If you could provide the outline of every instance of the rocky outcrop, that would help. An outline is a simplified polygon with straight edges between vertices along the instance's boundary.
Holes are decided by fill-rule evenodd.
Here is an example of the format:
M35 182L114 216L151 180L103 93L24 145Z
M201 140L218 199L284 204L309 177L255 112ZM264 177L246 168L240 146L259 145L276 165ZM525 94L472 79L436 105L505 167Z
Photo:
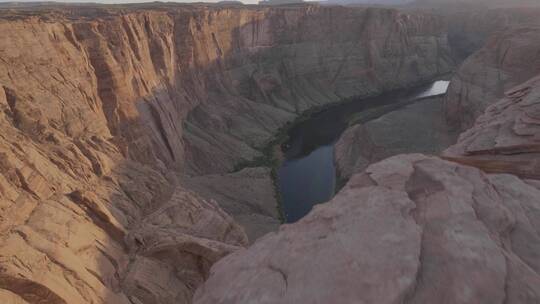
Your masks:
M336 166L336 174L340 180L346 180L351 177L354 173L364 169L379 158L382 158L383 149L375 144L372 137L363 124L357 124L346 129L334 146L334 162Z
M181 183L206 198L218 201L221 207L229 214L244 228L250 241L254 241L260 237L272 231L276 231L281 223L278 209L278 205L270 168L256 167L258 168L246 168L237 172L226 174L219 174L189 177L185 178Z
M213 266L209 280L195 293L195 303L419 303L536 303L540 301L540 259L537 254L540 249L540 190L512 175L487 175L479 170L432 157L415 154L397 156L370 166L365 172L354 175L340 193L329 203L316 206L312 212L297 223L283 226L279 232L268 235L248 249L235 252Z
M538 162L540 155L540 77L537 76L526 82L513 88L506 93L506 97L489 106L484 114L480 116L473 127L462 134L457 144L445 151L444 155L453 160L478 167L487 172L497 173L508 172L524 178L540 179L540 166Z
M472 126L476 118L481 115L488 105L503 97L505 91L523 82L540 73L540 59L539 55L540 47L540 28L532 26L523 26L510 29L494 36L485 44L483 48L467 59L462 65L452 80L445 103L447 122L461 130L465 130Z
M373 163L394 155L409 153L420 153L437 155L453 144L459 135L445 123L444 116L443 97L434 97L426 99L395 109L373 120L352 126L345 131L335 145L334 156L338 176L342 181L346 181L356 172L363 170Z

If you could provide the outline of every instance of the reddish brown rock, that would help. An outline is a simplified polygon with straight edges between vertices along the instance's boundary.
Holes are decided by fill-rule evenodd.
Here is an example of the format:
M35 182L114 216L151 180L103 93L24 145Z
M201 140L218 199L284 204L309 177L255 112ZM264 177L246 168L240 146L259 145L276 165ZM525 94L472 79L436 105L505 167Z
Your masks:
M540 301L540 260L537 253L540 248L539 225L540 191L511 175L487 175L475 168L463 166L436 158L417 154L396 156L371 166L364 172L354 175L342 191L329 203L317 206L308 216L294 224L283 226L278 233L267 235L248 249L235 252L213 266L209 280L198 289L194 299L195 303L441 303L535 303Z
M488 172L499 173L504 172L511 173L524 178L540 179L540 166L538 162L540 155L540 77L536 77L526 82L513 88L506 93L506 97L488 107L483 115L478 118L474 126L461 135L457 144L445 151L444 155L450 159L466 164L476 166Z

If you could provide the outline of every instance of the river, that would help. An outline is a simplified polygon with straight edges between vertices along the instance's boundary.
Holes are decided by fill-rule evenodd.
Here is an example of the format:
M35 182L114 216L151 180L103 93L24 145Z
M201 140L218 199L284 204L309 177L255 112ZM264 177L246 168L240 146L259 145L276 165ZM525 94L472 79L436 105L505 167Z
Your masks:
M405 90L398 90L380 95L376 97L361 99L336 105L319 112L296 124L288 132L288 139L282 146L284 160L278 170L278 180L281 197L282 209L287 223L295 222L307 214L314 205L325 202L332 198L336 189L336 171L334 163L334 145L348 125L354 115L370 109L396 104L412 102L420 99L446 94L449 82L440 80L427 85ZM386 107L390 111L395 110L390 107Z

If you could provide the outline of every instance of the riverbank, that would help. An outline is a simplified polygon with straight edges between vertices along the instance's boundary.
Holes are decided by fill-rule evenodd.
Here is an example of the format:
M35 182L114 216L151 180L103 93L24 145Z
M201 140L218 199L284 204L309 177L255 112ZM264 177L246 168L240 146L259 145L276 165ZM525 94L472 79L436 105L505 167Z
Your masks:
M338 102L312 108L301 113L294 121L287 123L279 129L271 140L258 151L261 151L261 156L249 161L237 164L231 174L249 168L265 167L270 168L270 175L277 204L277 212L282 223L294 221L299 218L288 219L284 206L282 188L287 188L286 185L280 185L280 170L287 159L288 158L286 154L290 154L295 145L291 145L291 136L299 126L310 123L310 121L342 107L352 107L350 114L356 112L371 111L366 109L373 107L377 109L381 108L384 112L380 113L380 115L396 109L396 106L388 105L384 105L386 99L408 97L429 92L434 83L435 82L421 82L407 88L394 90L373 96L368 96L344 99ZM328 143L330 146L338 139L340 134L348 127L349 121L354 116L351 116L337 129ZM325 193L319 202L323 202L332 197L335 192L335 187L327 188L326 190L316 189ZM326 175L331 174L333 178L329 178L329 183L335 182L336 178L335 168L329 168ZM314 189L309 185L303 185L298 189L294 189L302 194L303 188L307 188ZM329 161L328 165L333 167L333 157L322 157ZM312 175L320 176L320 172L313 171ZM403 102L398 102L398 106L401 107L405 105ZM293 178L292 183L297 182L297 178ZM447 75L443 75L439 78L447 78ZM295 200L301 200L305 198L299 197ZM309 132L316 134L318 130L314 130L314 132ZM410 103L410 101L406 98L405 102ZM301 211L302 214L310 210Z
M346 183L353 172L365 169L370 164L395 155L406 153L421 153L431 155L437 155L456 142L459 132L447 125L444 116L443 96L437 96L410 102L397 108L393 107L384 107L391 110L384 113L379 109L370 114L363 117L345 131L335 145L335 160L337 168L338 190ZM377 117L374 117L374 112L377 112Z

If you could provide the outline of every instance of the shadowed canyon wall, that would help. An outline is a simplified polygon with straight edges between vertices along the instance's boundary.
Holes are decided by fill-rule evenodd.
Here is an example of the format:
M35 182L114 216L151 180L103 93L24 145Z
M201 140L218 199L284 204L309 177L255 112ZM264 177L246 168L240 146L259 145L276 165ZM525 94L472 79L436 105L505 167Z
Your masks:
M194 290L208 277L210 266L223 256L248 244L244 230L210 197L193 192L211 185L212 178L184 183L185 174L227 173L239 162L258 156L258 150L281 126L312 107L426 81L452 68L444 25L435 16L378 9L323 8L311 5L269 8L223 8L208 6L163 5L145 9L134 6L102 7L57 7L0 11L0 202L1 214L0 267L0 299L20 303L189 303ZM224 183L247 193L241 182L268 174L268 170L253 170L234 175L240 182ZM219 194L226 200L235 201L227 192ZM265 211L276 206L253 207ZM262 177L259 184L270 187Z
M363 96L424 81L451 70L452 64L443 23L431 16L403 14L393 10L332 8L309 7L299 9L275 10L258 12L262 21L251 21L240 27L232 38L233 50L221 47L224 54L211 69L207 87L208 99L191 112L187 120L186 140L189 168L198 173L214 173L232 170L234 164L258 156L259 152L255 149L263 146L275 133L278 128L308 109L356 96Z
M445 102L446 119L449 124L463 131L471 127L477 117L481 115L488 105L503 97L505 91L523 82L540 73L540 46L539 42L540 26L537 16L540 16L540 9L521 9L492 10L484 13L477 12L467 16L460 26L454 27L459 31L472 34L465 35L457 34L450 34L450 41L458 40L462 43L452 43L455 51L468 53L464 50L476 51L464 61L452 79ZM475 50L475 45L482 46L479 50Z

